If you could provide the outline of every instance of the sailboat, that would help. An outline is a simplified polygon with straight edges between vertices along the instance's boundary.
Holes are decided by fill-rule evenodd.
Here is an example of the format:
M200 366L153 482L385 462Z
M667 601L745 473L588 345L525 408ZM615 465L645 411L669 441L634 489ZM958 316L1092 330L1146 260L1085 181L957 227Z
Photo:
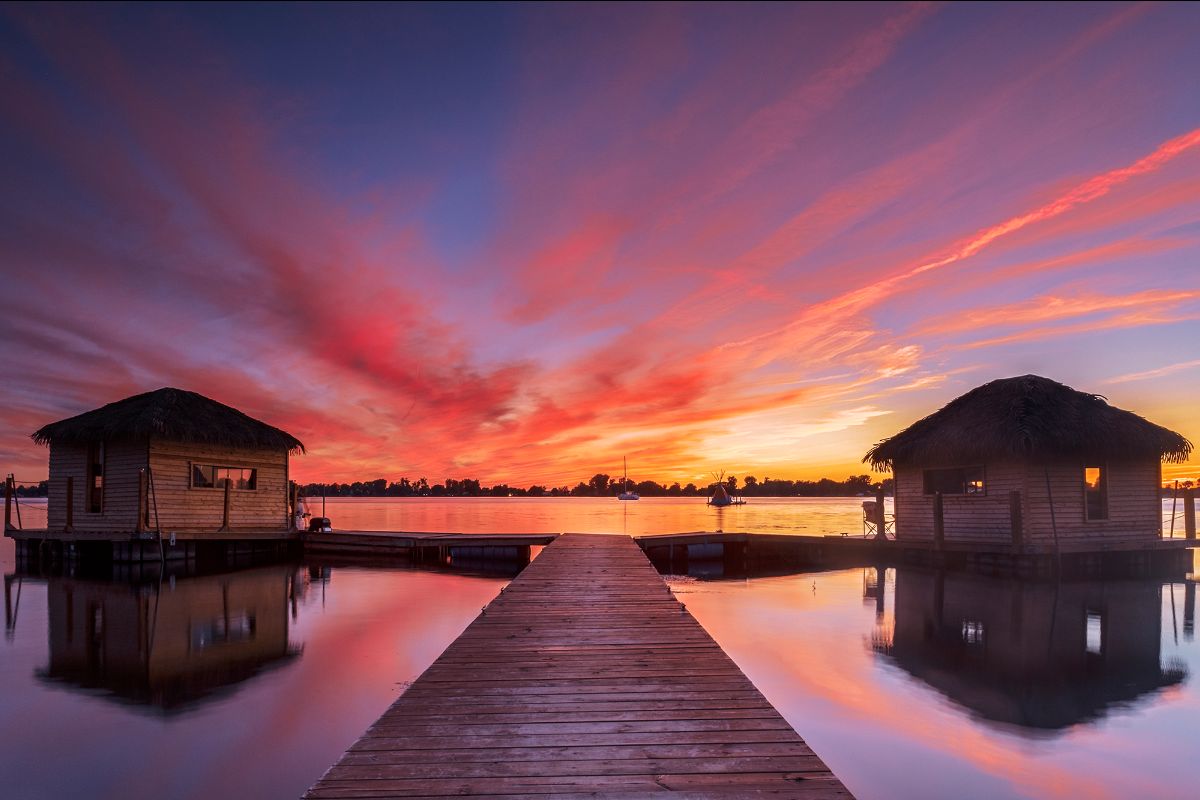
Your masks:
M627 472L627 459L623 456L623 467L624 471L622 487L623 487L623 491L618 495L618 500L639 500L640 496L635 492L629 490Z

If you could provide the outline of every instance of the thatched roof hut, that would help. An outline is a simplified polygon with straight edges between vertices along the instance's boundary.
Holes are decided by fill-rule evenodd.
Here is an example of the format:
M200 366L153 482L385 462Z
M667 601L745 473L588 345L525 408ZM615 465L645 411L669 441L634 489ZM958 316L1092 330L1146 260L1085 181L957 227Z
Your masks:
M937 411L871 448L863 459L876 468L890 468L898 464L955 464L1010 459L1041 461L1073 458L1088 460L1155 458L1173 462L1186 461L1193 444L1180 434L1150 422L1136 414L1110 406L1102 396L1081 392L1045 377L1026 375L991 381L955 399Z
M253 418L233 408L194 392L168 387L130 397L88 412L44 426L32 435L35 442L45 445L60 444L85 444L98 441L119 442L144 440L152 438L187 443L304 452L304 444L284 431Z

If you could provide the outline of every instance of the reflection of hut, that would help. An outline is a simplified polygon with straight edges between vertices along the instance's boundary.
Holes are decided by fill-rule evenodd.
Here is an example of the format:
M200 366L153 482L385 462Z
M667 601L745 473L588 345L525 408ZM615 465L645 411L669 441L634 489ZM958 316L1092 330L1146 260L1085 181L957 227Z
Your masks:
M1025 583L951 572L934 573L905 569L897 570L892 640L875 646L898 665L958 703L989 719L1032 729L1059 729L1104 715L1109 708L1183 681L1186 672L1180 667L1163 668L1160 662L1162 585L1149 582L1099 582Z
M153 527L169 531L209 531L243 529L287 531L290 525L288 502L288 453L304 450L301 442L285 432L196 393L166 387L119 401L80 415L44 426L33 435L36 442L50 446L48 525L49 530L100 533L129 533Z
M234 685L273 665L282 663L295 654L288 644L288 599L290 568L279 566L219 575L177 579L173 587L150 588L114 583L52 578L48 583L49 663L42 677L90 689L105 689L120 699L171 711L202 698L223 687Z
M896 537L900 542L939 541L973 544L1009 544L1047 548L1054 544L1081 549L1123 541L1136 543L1157 540L1161 533L1161 460L1183 461L1193 447L1183 436L1112 406L1097 395L1082 393L1046 378L1030 375L993 381L971 391L871 449L865 459L878 468L892 468L895 480Z

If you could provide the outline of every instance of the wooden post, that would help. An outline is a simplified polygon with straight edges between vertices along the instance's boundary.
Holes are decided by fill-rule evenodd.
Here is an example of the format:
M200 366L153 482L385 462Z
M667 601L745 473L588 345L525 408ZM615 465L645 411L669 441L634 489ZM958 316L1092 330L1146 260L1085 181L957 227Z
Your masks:
M1196 582L1190 581L1185 581L1184 588L1185 588L1183 629L1185 640L1190 641L1194 638L1195 622L1196 590Z
M886 520L884 500L884 493L882 487L876 491L875 500L875 523L877 527L877 531L876 540L886 540Z
M230 528L230 515L231 493L231 486L232 480L227 478L224 485L223 521L219 531L228 531Z
M74 490L74 477L67 477L66 482L66 521L64 530L69 531L73 530L73 512Z
M1187 487L1183 489L1182 495L1184 504L1184 514L1185 538L1193 540L1197 538L1195 503L1195 490L1191 487Z
M1023 545L1023 525L1021 495L1020 491L1014 490L1009 493L1010 503L1010 520L1012 544L1014 550L1020 550Z
M146 530L146 521L148 517L148 493L147 489L148 481L147 471L143 469L139 471L137 518L135 530L139 534Z
M5 500L4 523L4 530L10 530L14 529L11 523L12 512L13 492L13 479L11 475L5 477Z
M933 522L934 526L934 543L935 549L940 550L944 548L944 506L942 493L939 491L934 494L933 507L934 518Z

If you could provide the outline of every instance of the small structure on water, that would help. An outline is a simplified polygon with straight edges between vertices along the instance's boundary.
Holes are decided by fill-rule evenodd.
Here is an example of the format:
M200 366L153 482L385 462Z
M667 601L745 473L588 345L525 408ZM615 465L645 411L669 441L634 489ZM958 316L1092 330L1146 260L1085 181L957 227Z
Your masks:
M896 533L898 542L993 546L999 544L1025 550L1089 550L1143 546L1161 539L1161 461L1184 461L1193 445L1179 434L1108 404L1102 396L1081 392L1044 377L1027 375L990 382L973 390L871 449L863 459L877 468L891 468L894 474Z
M62 541L107 539L115 541L151 531L174 538L176 534L206 534L215 539L235 539L253 535L287 534L293 526L289 488L289 454L303 451L303 444L290 434L195 392L165 388L127 398L45 426L32 435L35 441L50 447L47 533Z

